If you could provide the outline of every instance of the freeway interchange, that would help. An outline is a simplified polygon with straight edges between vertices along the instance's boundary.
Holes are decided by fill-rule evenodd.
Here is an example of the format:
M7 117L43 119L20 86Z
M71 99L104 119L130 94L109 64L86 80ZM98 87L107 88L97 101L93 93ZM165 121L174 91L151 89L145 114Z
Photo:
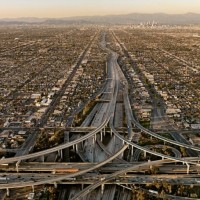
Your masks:
M186 185L194 184L198 185L200 178L198 174L200 167L200 157L182 157L180 153L176 148L183 147L187 149L193 150L199 153L200 149L199 147L182 142L169 139L142 126L134 116L129 97L129 84L122 70L118 63L118 54L107 46L106 38L108 33L101 31L101 37L100 48L108 55L107 63L105 83L98 95L100 98L87 116L83 121L80 127L75 127L83 130L84 134L77 133L72 140L55 147L33 153L29 152L9 158L1 158L0 163L2 167L1 171L5 171L5 178L0 183L0 189L6 189L8 194L9 189L31 187L48 184L57 185L67 184L80 185L89 185L84 188L75 195L71 195L69 199L77 200L80 199L92 199L87 196L101 186L101 198L107 198L108 196L105 191L110 194L115 190L112 187L105 190L105 184L116 185L121 187L133 184L144 185L153 181L162 181L161 175L138 175L130 174L130 178L128 173L138 173L150 170L156 166L162 174L172 172L169 177L166 175L165 179L174 184L181 182ZM137 129L147 135L160 140L172 146L167 147L173 151L175 156L167 155L162 152L157 152L146 146L142 146L132 141L135 134L134 129ZM31 161L35 159L44 157L49 154L58 153L62 157L64 151L72 147L76 153L82 160L84 164L72 163L48 163L44 166L46 162L38 163ZM62 96L72 78L81 64L96 35L95 35L78 62L71 75L59 92L57 99L53 100L47 112L53 113L57 102ZM156 156L158 160L150 161L138 162L141 152ZM121 47L122 51L126 50L114 33L111 34ZM49 113L47 113L39 126L42 128L48 119ZM128 151L131 158L130 160L124 159ZM126 124L122 132L118 132L118 128L123 126ZM88 180L90 173L94 173L92 180ZM73 172L67 171L71 169L78 169ZM162 150L164 145L157 145ZM109 137L109 141L105 143L106 137ZM105 169L111 165L113 169ZM38 174L43 171L47 174ZM180 173L183 175L177 175L174 173ZM60 168L61 174L57 173ZM176 180L173 183L172 179ZM173 163L180 163L176 165Z

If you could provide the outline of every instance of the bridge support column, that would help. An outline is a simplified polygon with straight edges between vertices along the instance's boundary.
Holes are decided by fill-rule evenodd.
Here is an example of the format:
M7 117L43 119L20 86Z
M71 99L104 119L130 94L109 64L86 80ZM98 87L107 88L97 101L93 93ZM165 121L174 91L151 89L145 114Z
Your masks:
M9 188L7 188L6 190L6 194L9 198L10 193Z
M149 168L151 171L153 169L153 165L150 165ZM148 162L151 162L149 159Z
M95 143L95 137L93 137L92 140L93 146Z
M61 158L63 161L63 150L61 150Z
M63 154L62 150L59 150L58 153L59 157L60 155L61 161L63 158Z
M73 147L73 151L75 152L75 145L71 146Z
M144 151L144 158L146 158L146 151Z
M101 193L103 196L105 186L103 183L101 186Z
M100 140L102 143L103 137L103 135L101 134L103 134L101 129L100 136Z
M18 174L19 171L19 165L21 161L19 160L16 164L16 170Z
M32 185L32 192L36 191L34 189L34 185Z
M135 147L131 146L131 156L132 158L134 151L133 153L133 148Z
M84 184L81 184L81 190L85 189L84 188Z
M54 187L57 188L57 184L58 183L54 182Z
M110 135L112 138L112 130L110 130Z
M42 162L44 162L45 158L43 154L41 157Z
M190 166L188 163L186 163L187 167L187 174L189 174Z
M116 139L115 135L113 135L113 138L115 144Z
M162 160L164 160L164 157L162 157Z
M94 138L95 142L97 137L95 133Z
M103 134L105 137L105 132L103 130Z
M57 153L58 156L60 156L60 150L58 150Z

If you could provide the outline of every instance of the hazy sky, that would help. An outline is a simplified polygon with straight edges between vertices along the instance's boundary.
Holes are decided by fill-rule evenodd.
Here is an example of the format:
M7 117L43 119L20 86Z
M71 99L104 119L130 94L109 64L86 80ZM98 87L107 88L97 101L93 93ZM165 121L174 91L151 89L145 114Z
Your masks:
M136 12L149 13L159 12L172 13L182 13L193 12L200 13L200 0L0 0L0 18L9 17L66 17L71 16L94 15L121 14Z

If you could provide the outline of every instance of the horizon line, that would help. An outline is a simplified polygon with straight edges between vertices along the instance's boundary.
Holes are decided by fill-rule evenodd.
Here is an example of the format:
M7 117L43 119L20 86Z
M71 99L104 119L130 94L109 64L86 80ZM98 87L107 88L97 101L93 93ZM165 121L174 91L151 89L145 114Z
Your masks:
M114 16L124 15L137 14L159 14L174 15L179 15L194 14L200 15L200 13L194 12L177 13L173 13L157 12L150 12L152 13L148 12L143 13L141 12L131 12L133 13L121 14L113 14L97 15L79 15L81 16L76 15L72 16L60 17L48 17L50 16L44 17L38 17L34 16L28 17L29 16L25 17L5 17L1 18L0 16L0 19L17 19L22 18L20 19L26 18L30 18L45 19L58 19L67 18L82 17L99 17Z

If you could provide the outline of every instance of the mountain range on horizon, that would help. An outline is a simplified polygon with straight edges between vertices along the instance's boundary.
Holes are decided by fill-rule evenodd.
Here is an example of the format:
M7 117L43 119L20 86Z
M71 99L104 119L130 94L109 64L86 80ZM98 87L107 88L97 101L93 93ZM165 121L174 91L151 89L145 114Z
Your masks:
M120 15L116 15L94 16L78 16L74 17L54 18L42 18L32 17L10 18L4 18L0 19L0 24L54 24L64 24L83 23L96 23L117 24L137 24L142 23L153 22L153 21L160 24L178 25L197 24L195 25L200 24L200 14L196 13L176 14L156 13L152 14L138 13L132 13L130 14Z

